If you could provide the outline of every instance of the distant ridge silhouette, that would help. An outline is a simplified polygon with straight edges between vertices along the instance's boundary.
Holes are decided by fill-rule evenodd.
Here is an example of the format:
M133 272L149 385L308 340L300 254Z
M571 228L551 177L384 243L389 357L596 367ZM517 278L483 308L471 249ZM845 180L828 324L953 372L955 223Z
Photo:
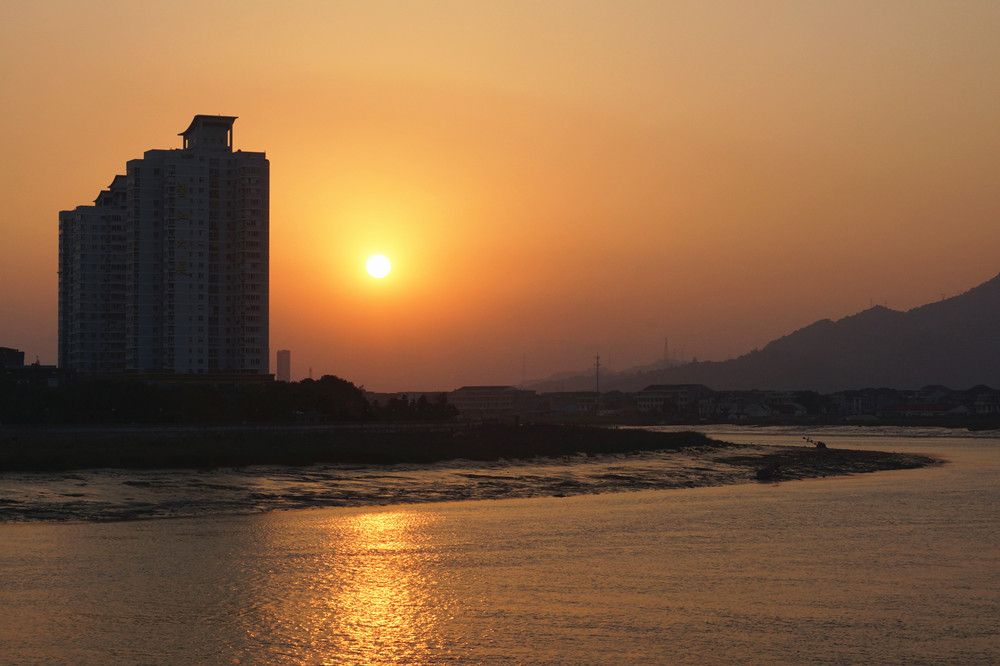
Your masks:
M914 389L934 383L959 389L981 384L1000 388L1000 275L960 295L903 312L877 306L839 320L823 319L767 344L764 348L727 361L693 363L682 366L601 376L601 390L637 391L651 384L703 384L715 390L814 390L824 393L872 387ZM593 390L593 376L581 375L574 378L538 382L528 386L540 391Z

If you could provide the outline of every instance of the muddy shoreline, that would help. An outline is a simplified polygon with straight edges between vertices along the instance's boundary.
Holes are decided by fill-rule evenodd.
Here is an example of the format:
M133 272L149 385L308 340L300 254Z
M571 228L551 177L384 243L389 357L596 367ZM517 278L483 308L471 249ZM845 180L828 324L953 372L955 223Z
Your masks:
M429 464L458 459L480 462L550 458L581 454L591 456L650 451L706 450L740 446L716 440L698 432L654 432L641 429L540 425L485 425L470 427L442 426L385 428L377 426L298 428L293 427L157 428L8 430L0 432L0 472L52 472L107 468L141 470L240 468L255 465L305 466L319 464L349 464L372 465ZM728 456L725 460L732 465L773 469L775 479L790 479L919 467L932 463L933 459L907 454L809 447L791 447L771 453Z
M0 433L0 471L65 471L106 468L144 470L237 468L255 465L363 464L368 465L427 464L456 459L486 461L566 456L579 453L594 455L660 450L676 450L688 447L710 448L721 444L695 432L662 433L638 429L539 425L489 425L467 426L443 424L423 427L389 427L377 425L303 427L288 426L86 429L24 429Z
M667 433L625 429L620 430L522 427L514 435L504 427L461 432L368 432L366 436L312 432L289 438L289 434L259 433L256 439L213 433L206 437L158 437L140 447L133 438L18 442L17 446L34 449L35 459L19 458L34 468L0 472L0 522L93 522L245 514L321 508L401 505L439 502L550 497L760 483L760 469L774 469L765 483L922 467L940 462L917 454L719 442L697 433ZM8 442L3 459L10 463L12 448ZM243 464L219 464L222 459Z

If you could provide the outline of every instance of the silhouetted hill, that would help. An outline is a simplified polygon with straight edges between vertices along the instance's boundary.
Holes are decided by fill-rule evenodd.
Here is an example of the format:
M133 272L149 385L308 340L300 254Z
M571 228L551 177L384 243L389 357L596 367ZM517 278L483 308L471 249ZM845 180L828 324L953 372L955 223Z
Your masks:
M903 312L877 306L837 321L821 320L769 343L764 348L725 362L705 362L635 373L601 377L601 390L637 391L651 384L699 383L718 390L772 389L781 390L814 390L825 393L843 390L885 386L901 389L914 389L930 384L963 387L1000 384L1000 346L996 343L1000 327L1000 275L963 294ZM530 387L539 390L593 390L593 375L554 382L540 382Z

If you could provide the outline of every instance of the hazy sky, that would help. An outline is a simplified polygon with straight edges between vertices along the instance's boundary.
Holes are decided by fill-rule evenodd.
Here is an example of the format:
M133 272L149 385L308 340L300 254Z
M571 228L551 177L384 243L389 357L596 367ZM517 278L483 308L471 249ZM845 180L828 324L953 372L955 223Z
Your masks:
M147 148L175 148L194 114L236 115L235 147L266 152L271 162L271 351L291 349L294 379L332 373L373 390L450 389L466 384L513 384L561 370L589 368L598 352L605 368L620 369L661 359L665 337L673 351L707 360L739 355L823 317L841 318L878 303L903 310L964 291L1000 273L1000 3L995 0L669 1L309 1L159 2L0 0L0 136L3 213L0 217L0 344L56 363L58 211L88 203ZM366 276L365 260L376 251L391 257L394 270L381 282Z

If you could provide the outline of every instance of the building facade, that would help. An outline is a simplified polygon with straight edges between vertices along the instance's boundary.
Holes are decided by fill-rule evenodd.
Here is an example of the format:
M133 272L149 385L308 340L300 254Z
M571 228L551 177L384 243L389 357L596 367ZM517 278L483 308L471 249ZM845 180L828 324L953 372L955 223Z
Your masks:
M463 386L451 392L448 400L458 411L462 418L471 419L497 419L516 415L533 407L533 400L536 395L535 391L518 389L512 386Z
M125 228L127 212L126 200L127 192L125 176L116 176L107 190L101 192L92 206L83 206L59 213L59 258L58 365L86 374L121 372L125 370L125 349L123 343L125 331Z
M59 309L59 366L86 374L137 374L190 375L208 374L267 375L268 371L269 213L269 164L263 152L233 151L233 117L197 115L183 133L182 149L145 151L143 158L128 161L125 176L117 176L93 204L60 213Z
M689 413L692 409L696 410L700 402L711 395L713 391L704 385L698 384L679 384L675 385L650 385L637 394L637 403L638 411L642 413L657 411L679 413Z
M0 347L0 368L11 368L16 369L24 367L24 352L13 348Z
M291 363L290 350L278 350L276 358L276 380L280 382L291 382Z

